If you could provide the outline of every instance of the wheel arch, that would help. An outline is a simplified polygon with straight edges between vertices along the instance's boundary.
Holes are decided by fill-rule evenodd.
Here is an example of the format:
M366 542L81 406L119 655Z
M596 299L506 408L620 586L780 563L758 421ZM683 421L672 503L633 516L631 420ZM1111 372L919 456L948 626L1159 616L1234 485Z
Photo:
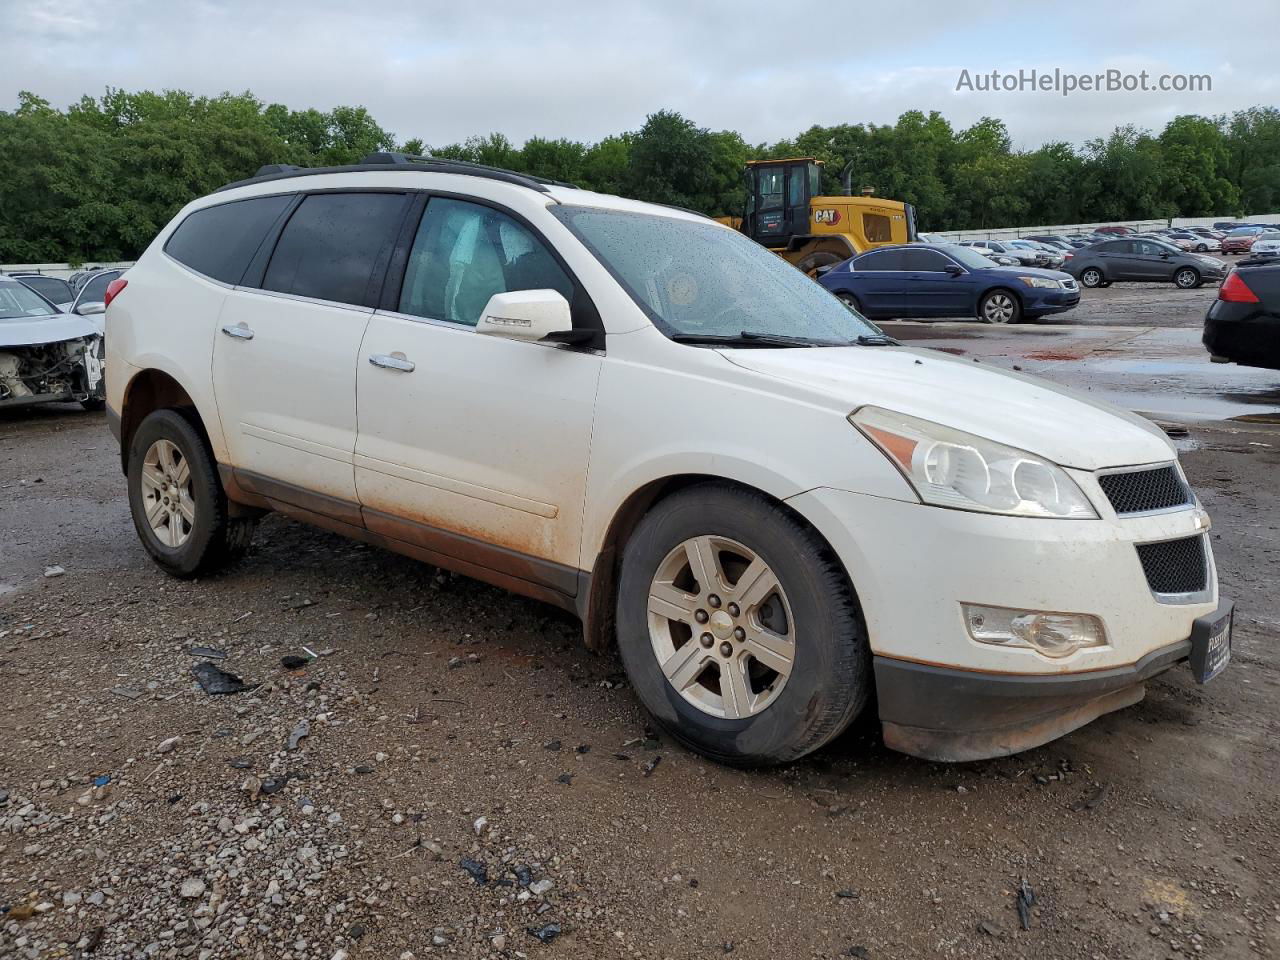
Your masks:
M983 301L991 294L998 291L1002 291L1011 295L1018 304L1020 311L1025 311L1026 301L1020 292L1006 282L992 280L988 286L982 288L975 298L973 306L975 316L980 316Z
M819 527L784 498L746 482L713 474L697 473L680 473L653 479L632 491L615 510L606 528L578 598L578 612L582 621L585 646L596 651L606 650L614 641L615 610L622 553L640 521L654 506L679 491L701 484L715 484L729 486L747 493L763 496L813 532L822 542L840 568L848 584L856 606L860 606L856 589L843 562Z
M193 422L207 444L212 451L212 444L206 420L192 396L174 376L157 368L145 368L135 373L125 388L120 416L120 455L122 472L128 473L128 452L137 428L148 415L158 409L188 409L194 412Z

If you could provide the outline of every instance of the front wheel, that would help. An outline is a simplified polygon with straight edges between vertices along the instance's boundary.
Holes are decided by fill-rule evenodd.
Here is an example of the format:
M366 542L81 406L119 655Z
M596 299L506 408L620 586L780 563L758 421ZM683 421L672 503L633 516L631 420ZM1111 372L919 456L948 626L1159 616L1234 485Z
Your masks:
M228 505L211 453L191 418L181 410L163 409L152 412L139 424L130 444L127 475L130 506L136 530L143 546L161 568L176 577L189 578L209 573L238 559L249 547L256 519L229 516Z
M664 499L643 518L624 550L617 603L617 636L622 661L638 697L662 727L683 744L715 760L738 765L765 765L792 761L822 746L845 728L867 702L872 686L869 646L854 595L843 569L824 542L792 514L762 495L723 484L699 484Z
M1184 267L1176 271L1173 279L1175 283L1179 288L1186 289L1191 289L1200 286L1202 282L1200 275L1194 268Z
M979 318L988 323L999 324L1016 323L1021 317L1021 305L1014 294L1006 290L993 290L986 294L982 299L979 305Z
M1080 282L1084 287L1094 288L1106 285L1104 282L1104 276L1098 268L1091 267L1085 269L1080 276Z

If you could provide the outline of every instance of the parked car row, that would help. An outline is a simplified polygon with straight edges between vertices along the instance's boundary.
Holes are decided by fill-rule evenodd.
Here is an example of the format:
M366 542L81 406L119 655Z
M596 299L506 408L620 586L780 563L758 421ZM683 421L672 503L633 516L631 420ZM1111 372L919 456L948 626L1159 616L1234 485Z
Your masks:
M64 279L32 271L17 271L3 275L23 284L57 308L57 312L72 313L93 317L100 330L102 325L101 314L105 308L106 290L110 283L125 272L119 268L93 268L72 274L70 278Z

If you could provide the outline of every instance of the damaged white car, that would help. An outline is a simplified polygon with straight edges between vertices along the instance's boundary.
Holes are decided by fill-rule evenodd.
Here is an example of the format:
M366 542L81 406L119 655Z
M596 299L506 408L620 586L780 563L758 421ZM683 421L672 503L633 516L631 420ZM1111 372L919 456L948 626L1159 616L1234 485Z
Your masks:
M104 343L101 330L101 305L89 305L80 313L62 313L53 304L18 281L0 276L0 409L40 403L78 401L88 410L102 409L104 401Z

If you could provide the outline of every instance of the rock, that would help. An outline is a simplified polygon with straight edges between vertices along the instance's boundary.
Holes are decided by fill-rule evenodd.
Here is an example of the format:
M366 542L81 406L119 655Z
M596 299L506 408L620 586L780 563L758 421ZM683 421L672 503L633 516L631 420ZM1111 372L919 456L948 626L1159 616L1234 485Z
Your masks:
M174 736L161 741L156 748L158 754L166 754L172 752L178 744L180 737Z
M180 890L180 896L185 899L197 899L203 896L206 891L206 884L203 879L196 877L192 877L183 881Z
M56 565L51 565L45 567L44 574L44 578L56 578L64 575L66 571L62 566Z
M528 889L532 895L541 896L551 891L554 887L554 881L548 878L544 878L528 885Z
M481 837L487 832L491 830L490 824L486 817L482 816L474 820L473 827L476 836Z
M484 885L488 882L487 867L482 863L469 858L464 858L459 862L459 866L469 874L477 885Z
M297 750L300 740L308 736L310 732L310 722L304 719L297 725L289 736L287 743L287 749L291 751Z
M78 905L83 899L82 894L78 892L67 891L63 893L62 902L64 907L72 907Z
M505 950L506 944L506 936L503 934L497 934L491 938L491 944L494 949L498 951L502 951Z
M552 943L562 932L559 924L553 922L539 928L531 927L527 928L527 932L543 943L548 944Z
M290 654L281 658L281 663L284 669L292 671L298 670L304 668L310 663L310 659L303 656Z

